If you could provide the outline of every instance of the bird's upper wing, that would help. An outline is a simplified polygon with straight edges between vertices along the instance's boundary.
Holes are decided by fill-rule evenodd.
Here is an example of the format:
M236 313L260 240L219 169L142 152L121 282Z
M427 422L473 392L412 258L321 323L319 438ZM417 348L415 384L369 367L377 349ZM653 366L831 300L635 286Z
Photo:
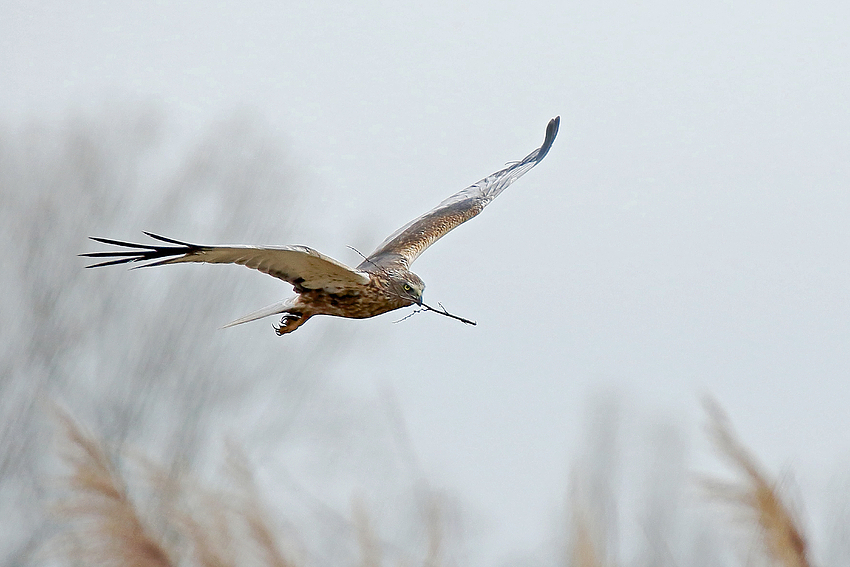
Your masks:
M152 266L175 263L188 262L239 264L263 272L290 283L297 289L323 289L330 292L336 292L346 289L353 289L369 283L369 274L351 268L308 247L302 246L206 246L187 243L145 232L149 236L170 245L145 245L95 237L91 239L102 243L124 247L124 250L81 254L81 256L114 259L87 266L94 267L133 262L148 262L137 267Z
M445 200L432 210L412 221L388 237L358 268L367 270L369 266L384 266L400 264L406 268L428 247L454 228L480 213L482 209L512 183L531 169L546 156L557 134L559 125L559 117L555 117L548 123L543 144L520 161L496 172Z

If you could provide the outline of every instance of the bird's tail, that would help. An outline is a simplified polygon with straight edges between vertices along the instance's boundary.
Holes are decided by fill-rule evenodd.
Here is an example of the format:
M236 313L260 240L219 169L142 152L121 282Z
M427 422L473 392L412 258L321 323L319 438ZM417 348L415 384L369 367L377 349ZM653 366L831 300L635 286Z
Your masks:
M237 325L273 315L286 312L294 303L295 297L293 297L288 299L268 306L231 322L220 328L228 328Z

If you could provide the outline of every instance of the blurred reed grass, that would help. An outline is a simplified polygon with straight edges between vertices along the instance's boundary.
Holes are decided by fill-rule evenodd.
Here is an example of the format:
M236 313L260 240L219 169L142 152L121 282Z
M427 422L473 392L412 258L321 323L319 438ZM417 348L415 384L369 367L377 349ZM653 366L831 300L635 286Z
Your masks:
M741 478L738 482L711 480L705 481L711 495L745 512L755 525L764 553L771 562L779 567L810 567L806 537L798 519L783 496L776 480L770 478L753 455L739 440L732 429L729 419L717 402L709 399L704 403L710 420L708 431L719 452L729 461Z
M148 493L157 505L147 502L142 507L132 495L127 474L103 444L64 412L57 410L61 431L60 454L69 471L64 483L64 495L53 508L65 526L53 551L72 564L147 567L194 565L202 567L231 567L250 565L277 567L297 567L307 562L302 558L295 560L282 542L259 491L245 454L233 444L228 449L226 470L233 489L204 489L199 482L140 458L147 472ZM705 405L709 418L708 432L722 457L730 462L739 480L702 479L711 497L744 512L766 563L778 567L811 567L805 532L779 488L735 434L725 413L715 401L707 401ZM599 542L590 528L588 513L573 501L572 544L567 564L576 567L615 567L603 552L617 542ZM352 508L352 532L359 545L361 567L380 567L387 563L380 540L371 522L365 503L355 498ZM423 567L439 567L445 563L442 553L444 529L439 502L428 503L423 527L428 541L422 561Z

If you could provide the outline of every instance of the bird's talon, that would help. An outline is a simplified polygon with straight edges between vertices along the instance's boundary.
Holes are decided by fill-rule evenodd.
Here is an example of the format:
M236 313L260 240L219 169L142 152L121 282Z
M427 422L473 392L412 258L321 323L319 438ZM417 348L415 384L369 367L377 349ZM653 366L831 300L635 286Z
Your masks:
M299 326L304 322L303 316L294 314L287 314L282 317L279 326L272 326L278 336L293 332Z

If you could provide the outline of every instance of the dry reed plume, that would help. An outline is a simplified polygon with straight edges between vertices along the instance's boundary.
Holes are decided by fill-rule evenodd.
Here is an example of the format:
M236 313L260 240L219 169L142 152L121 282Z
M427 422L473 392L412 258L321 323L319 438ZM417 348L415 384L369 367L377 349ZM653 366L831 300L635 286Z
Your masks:
M70 469L67 484L69 494L56 508L69 523L62 549L74 563L96 566L169 567L176 565L197 565L201 567L232 567L248 565L293 567L297 565L284 555L244 454L232 447L228 453L227 472L235 487L232 491L202 490L197 483L170 475L161 467L147 463L152 500L161 503L156 523L145 516L130 496L125 477L105 449L66 414L58 412L64 433L62 448L63 459ZM708 401L706 407L710 420L709 432L721 453L730 461L742 478L736 482L707 480L711 494L742 509L759 529L761 546L771 563L783 567L810 567L803 531L776 486L734 434L726 416L716 403ZM569 564L578 567L601 567L606 564L604 541L598 541L585 510L574 502L573 533ZM360 546L362 567L380 567L384 562L383 547L372 526L363 503L355 499L353 510L353 523ZM432 495L425 503L425 525L427 534L424 567L438 567L444 563L442 504Z
M384 556L386 546L380 539L373 526L365 504L361 498L354 498L352 506L352 519L361 554L360 567L380 567L386 563L401 565L410 565L410 559L403 554L397 557L386 560ZM444 537L444 515L443 503L439 496L429 492L425 495L423 503L425 545L423 567L440 567L445 564L444 551L445 546Z
M228 473L236 488L232 493L201 489L197 483L190 485L169 475L162 467L146 462L153 496L163 509L156 523L148 521L130 497L124 477L102 446L64 413L58 412L65 433L62 446L63 459L71 469L67 484L69 494L55 506L61 517L67 520L67 529L60 541L59 551L75 562L95 566L167 567L190 564L206 567L232 567L248 565L260 565L272 567L292 567L280 549L243 454L231 448L228 459ZM151 524L158 526L160 534L171 534L170 540L155 534Z
M783 567L809 567L810 563L807 557L807 544L799 525L780 495L776 484L763 472L753 456L738 440L733 431L726 415L717 403L707 399L705 406L710 418L709 433L721 453L726 456L745 478L739 483L716 481L707 482L711 493L742 508L754 518L760 530L761 539L765 553L774 563Z
M436 496L431 495L427 498L426 505L426 520L427 546L427 554L424 563L425 567L440 567L443 563L443 542L444 538L443 527L443 509L440 500Z
M383 560L380 543L371 524L370 518L364 502L358 498L354 498L352 508L352 517L360 549L362 567L381 567Z
M66 524L59 546L52 548L56 555L62 554L69 563L91 566L169 567L179 565L195 565L199 567L244 567L250 565L273 567L294 567L304 562L293 562L284 554L245 455L233 444L228 447L225 476L232 484L232 490L207 489L185 472L175 473L138 455L133 459L141 465L147 493L134 502L129 489L127 472L121 470L100 443L64 413L58 412L64 432L61 446L62 458L71 470L65 485L67 494L55 507ZM380 567L384 562L382 555L383 546L371 526L364 506L355 501L353 524L359 540L363 567ZM441 505L437 498L429 497L425 504L427 545L423 564L427 567L441 567L443 560L443 541ZM144 501L147 514L137 504Z
M229 472L239 490L236 496L236 505L234 511L245 523L249 539L253 542L252 548L259 557L261 564L273 567L294 567L293 563L288 560L283 554L278 540L271 528L272 522L266 510L257 488L255 480L251 470L247 465L248 461L247 457L236 445L231 445L228 455L228 466Z
M591 534L585 514L576 511L573 522L574 534L571 549L571 565L575 567L603 567L597 548L597 544Z
M166 550L141 519L118 470L101 445L91 436L86 433L66 414L58 412L65 436L63 456L71 471L68 481L71 494L57 506L57 511L69 520L72 527L65 540L71 555L85 565L109 565L143 567L169 567L175 564Z

